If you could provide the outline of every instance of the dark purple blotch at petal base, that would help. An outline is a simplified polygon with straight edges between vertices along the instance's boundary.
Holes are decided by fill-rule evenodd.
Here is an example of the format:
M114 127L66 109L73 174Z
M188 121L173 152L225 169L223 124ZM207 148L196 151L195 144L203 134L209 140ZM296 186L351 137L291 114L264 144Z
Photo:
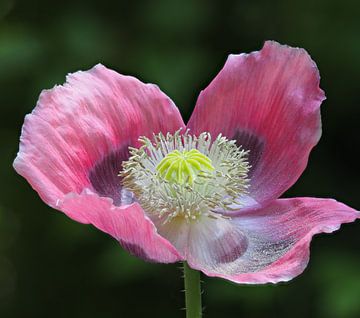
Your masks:
M121 177L118 175L122 168L122 162L128 159L129 155L128 146L123 146L118 150L111 153L95 164L95 165L91 170L89 174L89 179L94 189L100 196L112 198L114 205L119 206L133 203L135 200L133 194L125 189L122 188L121 183Z
M127 251L132 255L136 257L138 257L148 262L152 263L156 263L159 261L149 258L149 257L142 247L139 247L141 246L135 244L129 243L123 240L119 240L119 242L123 248Z
M248 247L248 238L244 235L238 235L234 236L232 232L227 232L215 241L212 246L217 249L217 253L214 253L217 262L224 264L226 263L230 263L234 261L243 255L246 251ZM223 243L225 240L227 243L225 246ZM226 248L223 247L226 246Z
M248 160L251 167L249 174L251 176L260 162L264 151L265 144L264 140L260 137L246 130L237 130L235 134L229 139L236 140L236 144L241 147L245 150L249 150Z

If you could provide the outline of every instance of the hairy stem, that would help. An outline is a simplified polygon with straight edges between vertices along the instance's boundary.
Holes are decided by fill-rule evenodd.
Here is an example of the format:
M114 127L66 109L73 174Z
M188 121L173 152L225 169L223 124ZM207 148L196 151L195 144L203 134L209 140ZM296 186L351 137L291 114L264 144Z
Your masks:
M186 318L198 318L202 317L201 293L200 280L200 272L197 271L190 268L186 262L184 262L184 280L185 292L186 314Z

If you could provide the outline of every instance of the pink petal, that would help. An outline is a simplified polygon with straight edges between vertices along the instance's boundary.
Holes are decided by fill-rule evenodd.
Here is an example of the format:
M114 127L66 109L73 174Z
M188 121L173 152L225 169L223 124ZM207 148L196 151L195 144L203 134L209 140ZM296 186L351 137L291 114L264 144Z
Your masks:
M102 197L88 191L79 194L69 194L63 200L58 202L57 208L61 210L71 218L79 222L93 225L102 231L109 234L119 241L124 248L134 255L148 261L155 262L169 263L178 261L182 259L175 248L165 239L158 234L154 225L147 217L141 207L136 203L129 206L116 207L112 203L110 199Z
M121 162L128 157L128 146L136 144L140 135L150 136L154 133L163 132L173 132L184 126L180 113L172 101L154 85L142 83L135 78L121 75L98 64L91 70L84 72L77 72L68 76L65 84L42 92L36 107L32 113L26 116L21 137L20 150L13 164L17 172L24 176L45 202L54 207L58 199L71 192L79 193L87 187L95 191L100 195L110 197L120 206L120 181L117 175L121 167ZM124 203L131 203L131 199L126 199Z
M194 111L187 126L192 133L198 134L206 130L216 137L220 133L231 139L236 139L240 145L250 150L249 161L252 166L251 173L251 196L258 202L264 202L277 198L295 182L301 174L306 166L309 154L314 145L318 142L321 134L321 126L319 106L325 98L323 91L319 87L319 74L315 64L305 50L282 45L268 40L261 51L248 54L230 55L224 67L216 77L205 90L201 92Z
M231 263L243 254L247 250L248 244L247 238L241 230L233 225L229 219L223 218L215 218L203 217L195 221L190 223L183 219L179 218L166 223L162 220L158 219L153 219L160 235L165 238L174 245L179 252L188 262L191 266L204 272L209 269L216 270L222 270L219 265Z
M195 232L191 232L189 239L189 252L187 259L191 267L203 271L206 275L221 277L237 283L255 284L268 283L276 283L282 281L287 281L302 273L309 261L309 246L313 235L323 232L328 233L338 230L342 223L349 223L360 217L360 213L349 207L334 200L328 199L304 198L297 198L293 199L282 199L272 202L269 206L257 210L241 212L231 220L232 226L225 222L219 227L219 221L214 221L211 227L207 225Z

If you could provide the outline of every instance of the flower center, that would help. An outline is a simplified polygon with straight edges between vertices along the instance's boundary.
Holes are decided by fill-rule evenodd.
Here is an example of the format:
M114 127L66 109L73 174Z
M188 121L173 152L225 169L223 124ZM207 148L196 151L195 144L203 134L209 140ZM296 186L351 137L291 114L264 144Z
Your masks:
M210 172L216 169L211 165L211 160L205 155L200 152L196 149L193 149L189 151L186 150L180 151L176 149L165 156L156 167L160 177L169 182L172 183L193 185L194 181L201 172L207 173L205 172L212 173Z
M206 216L214 218L223 217L220 212L238 208L241 204L238 199L246 193L249 185L248 172L250 167L247 161L248 152L237 146L236 142L220 135L213 141L209 133L205 132L197 136L190 135L187 131L181 135L180 130L173 135L168 133L165 137L163 134L154 135L153 141L146 137L142 137L138 140L143 144L140 148L130 148L130 157L128 161L123 162L123 169L120 173L124 187L131 191L150 217L158 217L164 222L168 222L175 218L183 218L190 222L196 220L201 216Z

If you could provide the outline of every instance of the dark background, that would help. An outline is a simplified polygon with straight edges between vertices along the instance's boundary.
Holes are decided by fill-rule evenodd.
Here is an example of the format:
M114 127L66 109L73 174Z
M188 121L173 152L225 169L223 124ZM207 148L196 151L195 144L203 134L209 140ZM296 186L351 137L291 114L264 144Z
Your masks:
M360 107L359 79L360 69L360 6L358 1L345 0L295 1L197 1L193 0L121 1L0 1L0 187L0 317L105 317L184 317L180 264L166 265L148 264L129 255L121 249L115 241L92 227L78 224L46 206L23 178L14 173L11 165L17 151L20 131L24 116L32 110L42 89L63 83L67 73L89 68L99 62L122 73L136 76L144 81L158 84L179 106L185 118L189 118L198 94L219 71L229 53L247 52L260 49L267 38L306 48L317 63L322 76L321 86L328 96L322 107L323 137L311 155L309 165L298 182L285 196L333 197L354 207L360 208L358 149L360 145L359 131ZM331 235L320 235L313 240L310 265L303 274L289 283L265 286L240 286L218 279L203 277L205 317L360 317L360 222L343 226L341 230Z

